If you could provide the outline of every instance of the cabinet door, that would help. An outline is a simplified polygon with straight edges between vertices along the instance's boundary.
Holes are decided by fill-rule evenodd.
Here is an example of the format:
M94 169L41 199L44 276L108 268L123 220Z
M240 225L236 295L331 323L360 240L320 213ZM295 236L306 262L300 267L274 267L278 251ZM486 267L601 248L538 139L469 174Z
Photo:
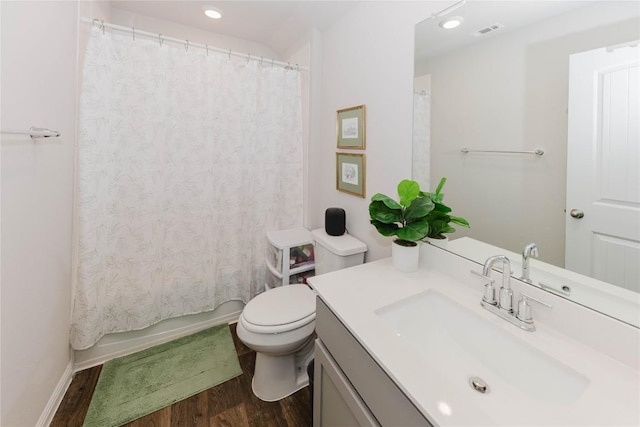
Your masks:
M380 426L368 409L324 347L320 340L316 340L315 346L314 379L314 416L313 427L360 426Z

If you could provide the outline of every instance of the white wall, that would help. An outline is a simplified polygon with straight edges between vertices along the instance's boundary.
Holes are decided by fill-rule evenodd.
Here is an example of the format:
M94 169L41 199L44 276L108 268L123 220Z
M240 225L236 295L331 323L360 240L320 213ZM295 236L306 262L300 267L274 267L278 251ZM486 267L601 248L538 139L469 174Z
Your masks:
M62 138L33 142L27 137L2 135L1 206L2 231L1 252L2 291L1 308L1 426L32 426L47 422L70 379L71 355L69 348L72 201L75 129L77 16L77 3L69 1L4 2L0 2L2 22L1 77L2 129L28 129L33 125L47 127L62 132Z
M445 7L447 2L361 2L337 23L322 33L321 49L322 53L321 89L322 97L320 111L312 122L312 134L310 154L310 228L324 227L324 213L327 207L340 207L345 208L348 232L368 244L367 262L390 256L391 239L380 236L369 221L368 207L370 196L379 192L395 197L398 181L411 177L414 33L414 25L434 12ZM361 198L336 191L336 110L366 104L366 198Z
M638 4L633 2L610 4L600 2L512 32L490 38L473 46L437 56L419 70L431 75L432 87L431 182L436 184L441 176L449 177L445 188L446 202L454 207L454 213L469 219L471 230L462 229L453 236L468 236L519 253L527 243L536 242L540 249L540 258L555 265L564 266L568 74L569 54L632 40L638 38ZM543 157L519 155L514 156L462 155L459 150L463 147L475 149L530 150L541 147L546 151Z

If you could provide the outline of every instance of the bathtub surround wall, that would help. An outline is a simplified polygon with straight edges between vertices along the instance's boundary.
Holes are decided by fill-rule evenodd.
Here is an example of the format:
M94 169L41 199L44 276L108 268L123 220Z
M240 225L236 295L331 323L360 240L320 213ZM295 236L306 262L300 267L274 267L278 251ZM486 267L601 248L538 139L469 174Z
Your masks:
M2 295L1 300L1 407L0 426L43 426L48 424L71 379L72 357L68 343L71 303L71 241L74 149L76 134L75 110L76 96L76 59L78 3L69 1L2 2L0 4L2 42L1 81L1 128L28 130L31 125L47 127L61 132L61 138L33 141L25 136L2 135L1 196L2 241L1 246Z
M227 301L240 300L247 302L261 290L265 280L263 261L266 231L302 225L302 137L300 72L261 65L258 61L230 60L224 55L207 55L204 50L160 44L155 40L95 29L91 33L84 65L79 112L80 121L78 177L79 256L70 342L75 349L85 349L96 343L104 334L141 329L165 319L212 310Z

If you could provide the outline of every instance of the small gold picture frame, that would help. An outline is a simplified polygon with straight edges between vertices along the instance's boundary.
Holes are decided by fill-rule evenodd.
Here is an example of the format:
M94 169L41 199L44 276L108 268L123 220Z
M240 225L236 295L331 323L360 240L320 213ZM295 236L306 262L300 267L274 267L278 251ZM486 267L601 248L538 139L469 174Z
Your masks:
M337 149L365 149L366 145L366 141L365 104L359 106L343 109L337 111Z
M366 193L366 175L365 154L340 153L336 153L336 189L340 191L364 198Z

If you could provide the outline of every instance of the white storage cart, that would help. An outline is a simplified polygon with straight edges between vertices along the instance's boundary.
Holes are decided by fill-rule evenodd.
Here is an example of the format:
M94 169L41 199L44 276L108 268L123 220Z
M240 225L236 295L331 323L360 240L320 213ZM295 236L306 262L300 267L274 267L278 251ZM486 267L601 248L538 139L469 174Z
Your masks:
M267 244L265 260L267 268L267 279L265 285L265 291L274 287L296 283L306 283L306 278L312 276L315 268L313 240L310 231L304 228L296 228L292 229L267 232Z

